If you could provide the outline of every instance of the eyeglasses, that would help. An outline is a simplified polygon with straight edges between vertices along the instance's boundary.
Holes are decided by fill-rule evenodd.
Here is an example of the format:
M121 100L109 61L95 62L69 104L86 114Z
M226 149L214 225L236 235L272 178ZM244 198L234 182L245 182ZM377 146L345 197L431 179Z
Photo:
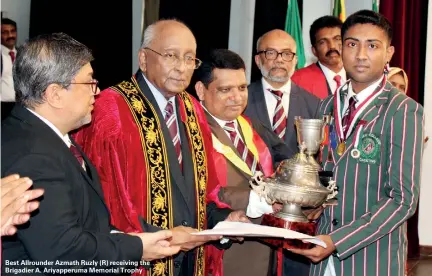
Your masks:
M182 58L184 60L185 67L188 69L198 69L202 63L202 61L196 58L191 57L187 56L183 58L179 57L176 55L172 53L166 53L162 54L150 48L146 47L143 49L147 49L163 57L163 58L168 65L173 66L177 65Z
M94 79L92 82L82 82L84 83L71 82L71 84L78 84L91 85L92 92L96 95L98 91L97 92L98 88L98 81Z
M277 59L280 54L282 58L285 61L292 61L296 53L293 53L289 51L277 52L276 50L270 49L272 50L268 50L258 51L257 53L258 55L262 53L264 53L267 60L273 60Z

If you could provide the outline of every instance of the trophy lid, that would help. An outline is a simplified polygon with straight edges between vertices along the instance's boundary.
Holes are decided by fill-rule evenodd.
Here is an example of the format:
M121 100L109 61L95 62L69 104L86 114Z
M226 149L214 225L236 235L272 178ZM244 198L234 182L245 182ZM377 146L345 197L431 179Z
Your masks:
M300 152L296 154L293 158L282 161L277 168L275 173L272 178L272 183L276 182L281 185L292 185L299 186L320 187L324 188L321 184L319 178L319 169L314 163L309 161L308 158L304 152L305 148L304 144L299 146L300 148Z

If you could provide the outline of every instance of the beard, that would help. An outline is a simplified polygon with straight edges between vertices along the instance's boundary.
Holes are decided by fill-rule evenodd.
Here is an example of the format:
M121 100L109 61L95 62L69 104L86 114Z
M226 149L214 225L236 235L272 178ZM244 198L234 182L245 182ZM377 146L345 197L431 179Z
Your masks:
M274 82L279 83L284 83L288 82L292 75L294 74L295 68L294 68L289 72L284 68L277 67L275 66L271 68L269 69L271 70L266 70L262 64L260 64L260 69L262 76ZM270 72L274 69L281 69L285 70L286 73L285 76L273 76Z

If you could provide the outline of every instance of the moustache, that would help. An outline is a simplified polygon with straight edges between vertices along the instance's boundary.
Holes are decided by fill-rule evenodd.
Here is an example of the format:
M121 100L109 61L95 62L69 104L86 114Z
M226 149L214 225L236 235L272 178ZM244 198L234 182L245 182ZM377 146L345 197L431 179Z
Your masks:
M17 39L13 37L10 38L7 38L6 41L14 41Z
M279 69L284 70L286 73L287 71L287 69L280 67L273 67L269 70Z
M339 51L335 49L333 49L329 50L326 54L326 57L330 56L332 53L336 53L339 57L340 55Z

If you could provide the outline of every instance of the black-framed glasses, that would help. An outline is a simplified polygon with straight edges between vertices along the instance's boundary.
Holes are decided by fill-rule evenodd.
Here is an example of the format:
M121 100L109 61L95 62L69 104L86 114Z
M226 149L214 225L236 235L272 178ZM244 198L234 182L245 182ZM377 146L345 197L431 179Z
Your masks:
M71 82L71 84L78 84L91 85L91 87L93 94L97 94L98 87L98 83L100 83L95 79L91 82L84 82L80 83L76 82Z
M279 52L275 50L271 49L267 50L265 50L259 51L257 53L258 55L262 53L264 53L267 60L273 60L277 59L280 54L282 58L282 59L289 62L293 60L293 59L296 54L290 51L287 51Z
M183 58L177 56L176 54L172 53L165 53L163 54L156 51L150 48L146 47L143 49L147 49L163 57L163 58L168 65L173 66L177 65L182 58L184 61L185 67L188 69L198 69L202 63L202 61L197 58L186 56Z

